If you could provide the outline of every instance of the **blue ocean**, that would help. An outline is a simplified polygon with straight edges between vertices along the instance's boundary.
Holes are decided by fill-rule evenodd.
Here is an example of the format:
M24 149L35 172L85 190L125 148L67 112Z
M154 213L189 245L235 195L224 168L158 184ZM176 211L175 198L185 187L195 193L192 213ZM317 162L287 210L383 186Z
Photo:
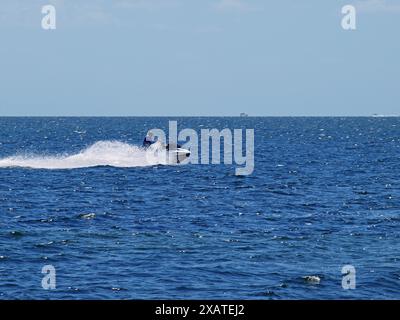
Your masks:
M130 117L22 118L2 117L0 125L0 299L400 299L400 283L400 118L392 117L331 118L327 117ZM191 128L199 132L204 128L255 129L255 171L249 176L235 176L236 164L145 164L140 146L147 131L152 128L168 129L168 120L178 121L178 129ZM42 267L50 264L56 269L56 288L48 291L42 287ZM342 269L346 264L354 267L355 289L344 289Z

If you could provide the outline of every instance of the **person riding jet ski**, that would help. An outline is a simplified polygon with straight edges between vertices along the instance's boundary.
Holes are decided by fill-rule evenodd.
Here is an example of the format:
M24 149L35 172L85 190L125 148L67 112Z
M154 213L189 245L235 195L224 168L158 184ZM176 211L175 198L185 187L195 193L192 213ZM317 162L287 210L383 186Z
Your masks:
M167 144L163 144L161 140L159 141L157 137L150 130L144 139L143 144L143 148L148 149L158 155L164 156L168 163L174 164L175 163L180 163L190 157L191 153L190 150L185 149L180 145L176 143ZM154 150L148 148L156 143L158 144Z
M149 132L144 139L143 143L143 147L146 148L147 148L153 144L157 142L157 139L155 138L153 133L151 132Z

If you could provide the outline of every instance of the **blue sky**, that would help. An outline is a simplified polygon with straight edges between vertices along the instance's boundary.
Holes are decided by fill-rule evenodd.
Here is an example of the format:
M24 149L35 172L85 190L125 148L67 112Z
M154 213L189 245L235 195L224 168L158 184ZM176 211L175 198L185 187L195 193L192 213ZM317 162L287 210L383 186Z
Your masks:
M85 0L2 0L0 6L0 115L129 115L134 116L171 115L237 115L241 112L260 116L327 115L345 115L400 114L400 0L273 0ZM347 3L357 7L357 31L344 31L341 27L341 7ZM41 30L41 5L54 4L57 10L57 29L50 31Z

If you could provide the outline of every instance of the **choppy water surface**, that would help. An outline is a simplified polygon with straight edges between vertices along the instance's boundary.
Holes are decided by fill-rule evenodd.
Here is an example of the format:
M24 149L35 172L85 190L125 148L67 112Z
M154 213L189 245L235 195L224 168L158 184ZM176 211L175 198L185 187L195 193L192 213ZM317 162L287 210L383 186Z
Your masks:
M400 118L243 118L0 118L0 298L104 299L157 299L161 298L242 299L400 298L400 191L399 184ZM166 165L158 162L144 163L140 144L147 130L156 127L166 129L170 120L177 120L179 129L192 128L199 131L204 128L255 128L255 171L251 176L235 177L235 165ZM42 266L52 264L57 271L57 290L47 291L41 288ZM356 290L343 290L341 269L346 263L356 267ZM319 276L319 283L304 280L305 276Z

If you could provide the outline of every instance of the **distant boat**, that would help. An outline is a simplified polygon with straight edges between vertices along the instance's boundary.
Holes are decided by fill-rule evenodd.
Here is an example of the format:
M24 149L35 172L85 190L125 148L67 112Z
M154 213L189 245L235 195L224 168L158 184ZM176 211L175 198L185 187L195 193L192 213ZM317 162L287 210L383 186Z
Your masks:
M248 114L246 113L240 113L240 117L248 117Z
M383 114L376 114L376 113L371 116L373 117L399 117L398 115L392 114L385 115Z

